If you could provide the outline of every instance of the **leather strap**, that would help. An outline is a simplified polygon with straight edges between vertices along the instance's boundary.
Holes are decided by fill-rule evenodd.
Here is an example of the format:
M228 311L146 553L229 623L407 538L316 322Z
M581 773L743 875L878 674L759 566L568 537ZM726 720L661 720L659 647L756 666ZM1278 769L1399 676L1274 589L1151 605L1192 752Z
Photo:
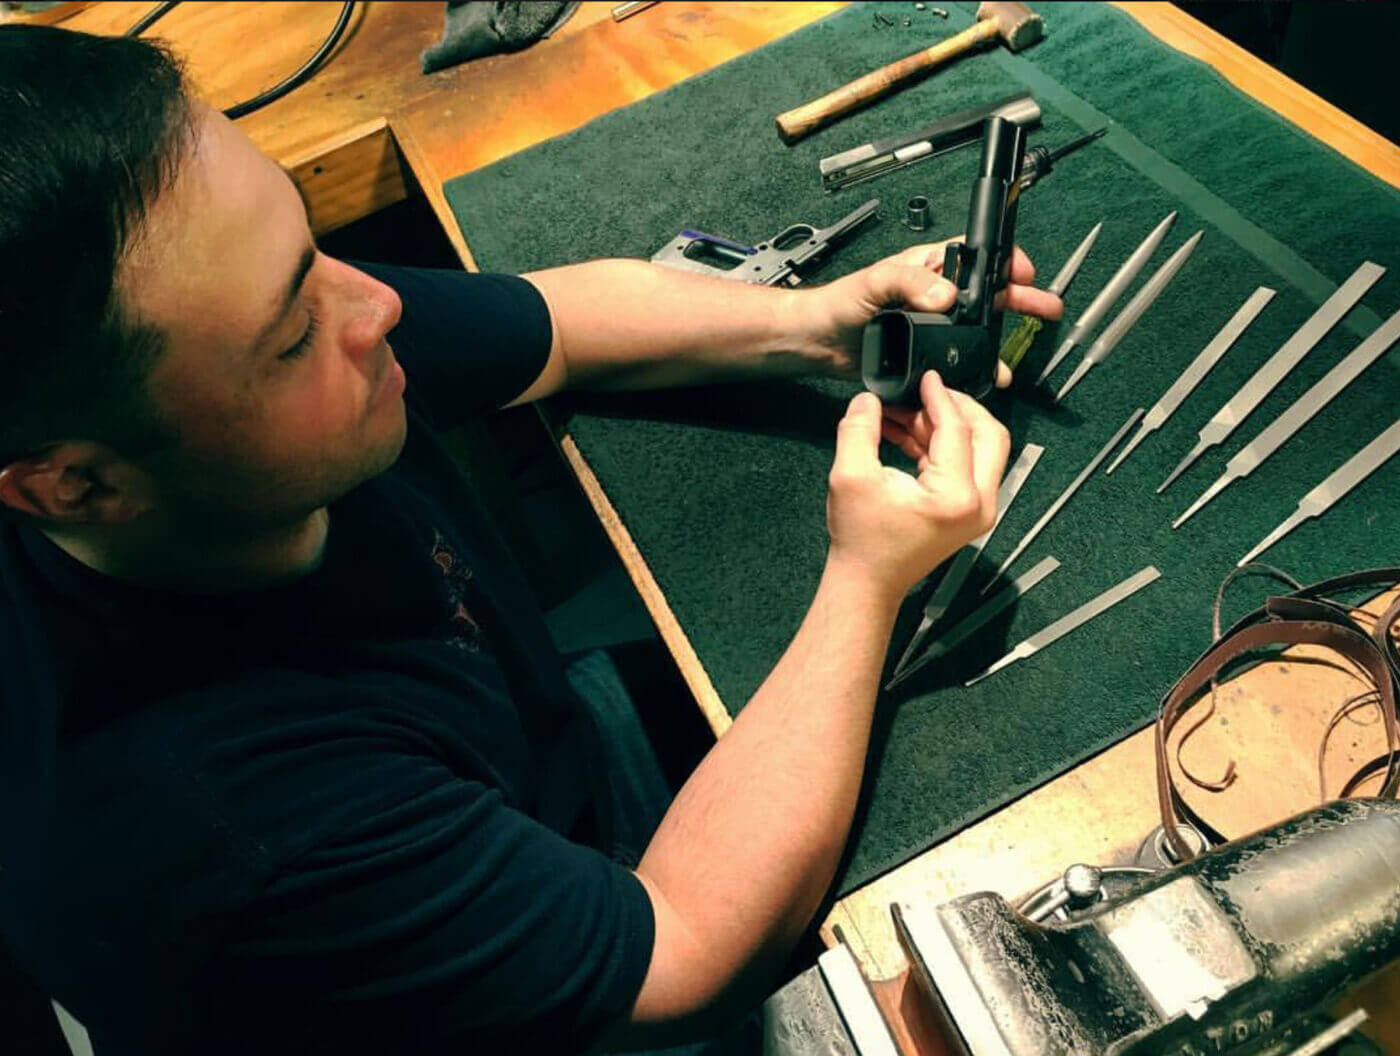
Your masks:
M1191 667L1163 699L1157 720L1155 745L1157 791L1165 838L1180 861L1190 860L1195 853L1178 831L1180 820L1187 820L1214 845L1226 839L1187 804L1175 786L1169 765L1168 742L1173 728L1201 692L1241 657L1266 647L1304 644L1321 645L1345 657L1370 681L1382 714L1389 752L1365 764L1344 786L1344 796L1368 776L1384 768L1385 774L1379 796L1394 798L1400 786L1400 722L1397 718L1397 698L1400 694L1400 600L1389 606L1369 632L1351 615L1351 609L1328 596L1364 587L1390 587L1400 582L1400 568L1382 568L1353 573L1327 580L1288 594L1269 598L1264 606L1236 622Z

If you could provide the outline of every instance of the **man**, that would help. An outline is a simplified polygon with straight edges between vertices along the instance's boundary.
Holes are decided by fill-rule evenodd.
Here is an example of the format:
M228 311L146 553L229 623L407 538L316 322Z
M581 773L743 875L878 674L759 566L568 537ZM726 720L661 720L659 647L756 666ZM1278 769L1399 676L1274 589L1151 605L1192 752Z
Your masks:
M295 186L229 122L186 96L177 67L153 45L35 28L0 30L0 584L0 803L0 935L24 970L89 1028L98 1055L208 1052L461 1053L638 1047L700 1037L757 1002L830 886L857 795L882 660L900 600L924 574L991 523L1009 437L983 408L926 376L918 415L857 395L839 426L827 508L832 545L817 593L789 651L655 825L630 849L618 834L634 830L611 770L626 729L605 669L566 673L524 584L475 499L431 435L467 417L575 387L624 388L799 373L849 374L862 324L887 303L946 310L953 295L926 246L815 290L749 288L617 259L511 277L350 266L317 252ZM1029 288L1031 265L1019 258L1007 304L1055 318L1059 300ZM918 462L918 477L880 465L882 433Z

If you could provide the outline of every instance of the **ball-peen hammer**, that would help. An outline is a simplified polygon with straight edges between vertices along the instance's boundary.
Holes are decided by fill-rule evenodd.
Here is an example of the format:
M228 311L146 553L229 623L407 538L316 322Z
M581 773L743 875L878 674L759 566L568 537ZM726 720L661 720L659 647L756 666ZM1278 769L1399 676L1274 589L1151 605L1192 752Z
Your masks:
M906 82L997 38L1014 52L1037 42L1044 34L1043 20L1023 2L982 2L979 7L974 25L935 45L865 75L817 99L779 115L775 120L783 142L793 143L840 116L882 97Z

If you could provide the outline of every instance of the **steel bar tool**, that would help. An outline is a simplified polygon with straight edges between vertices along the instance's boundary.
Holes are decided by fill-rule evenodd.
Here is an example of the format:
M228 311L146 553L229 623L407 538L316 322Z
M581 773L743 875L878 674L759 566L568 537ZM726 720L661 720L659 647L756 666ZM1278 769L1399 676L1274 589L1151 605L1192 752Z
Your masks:
M1006 558L995 574L984 586L981 593L986 594L1011 564L1019 557L1081 487L1143 415L1143 408L1137 408L1037 521L1018 543L1011 554Z
M1105 471L1105 475L1110 475L1150 433L1160 428L1171 416L1231 347L1277 292L1261 285L1206 346L1146 414L1138 430Z
M1317 310L1240 388L1200 431L1195 445L1156 490L1159 495L1212 446L1222 443L1268 394L1301 360L1351 309L1385 272L1385 267L1365 261Z
M1219 478L1181 515L1173 523L1173 528L1179 527L1234 481L1248 476L1333 399L1400 340L1400 311L1398 311L1341 360L1232 458Z
M935 660L946 655L973 635L1057 569L1061 563L1054 557L1046 557L990 598L945 634L931 643L922 655L898 672L885 689L890 690Z
M1371 474L1400 452L1400 420L1397 420L1308 493L1299 501L1297 509L1236 564L1240 567L1256 559L1305 520L1322 515Z
M1160 577L1159 569L1148 565L1132 576L1100 594L1016 645L1013 649L979 674L965 682L965 687L970 687L1016 661L1028 658L1119 603Z

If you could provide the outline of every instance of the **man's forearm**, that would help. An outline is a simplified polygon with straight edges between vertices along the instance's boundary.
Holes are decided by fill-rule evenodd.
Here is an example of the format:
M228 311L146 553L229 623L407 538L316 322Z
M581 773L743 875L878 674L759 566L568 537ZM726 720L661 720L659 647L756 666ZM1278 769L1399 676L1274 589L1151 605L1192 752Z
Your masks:
M799 347L804 329L798 291L759 286L685 272L639 260L607 259L526 274L525 278L540 289L549 305L564 376L551 379L550 392L564 387L594 389L642 389L724 380L753 375L798 374L837 368L837 357L815 346Z
M845 843L860 788L879 676L899 600L858 574L829 564L802 626L776 668L685 785L665 817L637 869L667 925L684 927L695 954L671 985L643 992L663 996L654 1008L638 1008L635 1019L669 1018L710 999L748 964L765 954L783 956L810 921L830 884Z

